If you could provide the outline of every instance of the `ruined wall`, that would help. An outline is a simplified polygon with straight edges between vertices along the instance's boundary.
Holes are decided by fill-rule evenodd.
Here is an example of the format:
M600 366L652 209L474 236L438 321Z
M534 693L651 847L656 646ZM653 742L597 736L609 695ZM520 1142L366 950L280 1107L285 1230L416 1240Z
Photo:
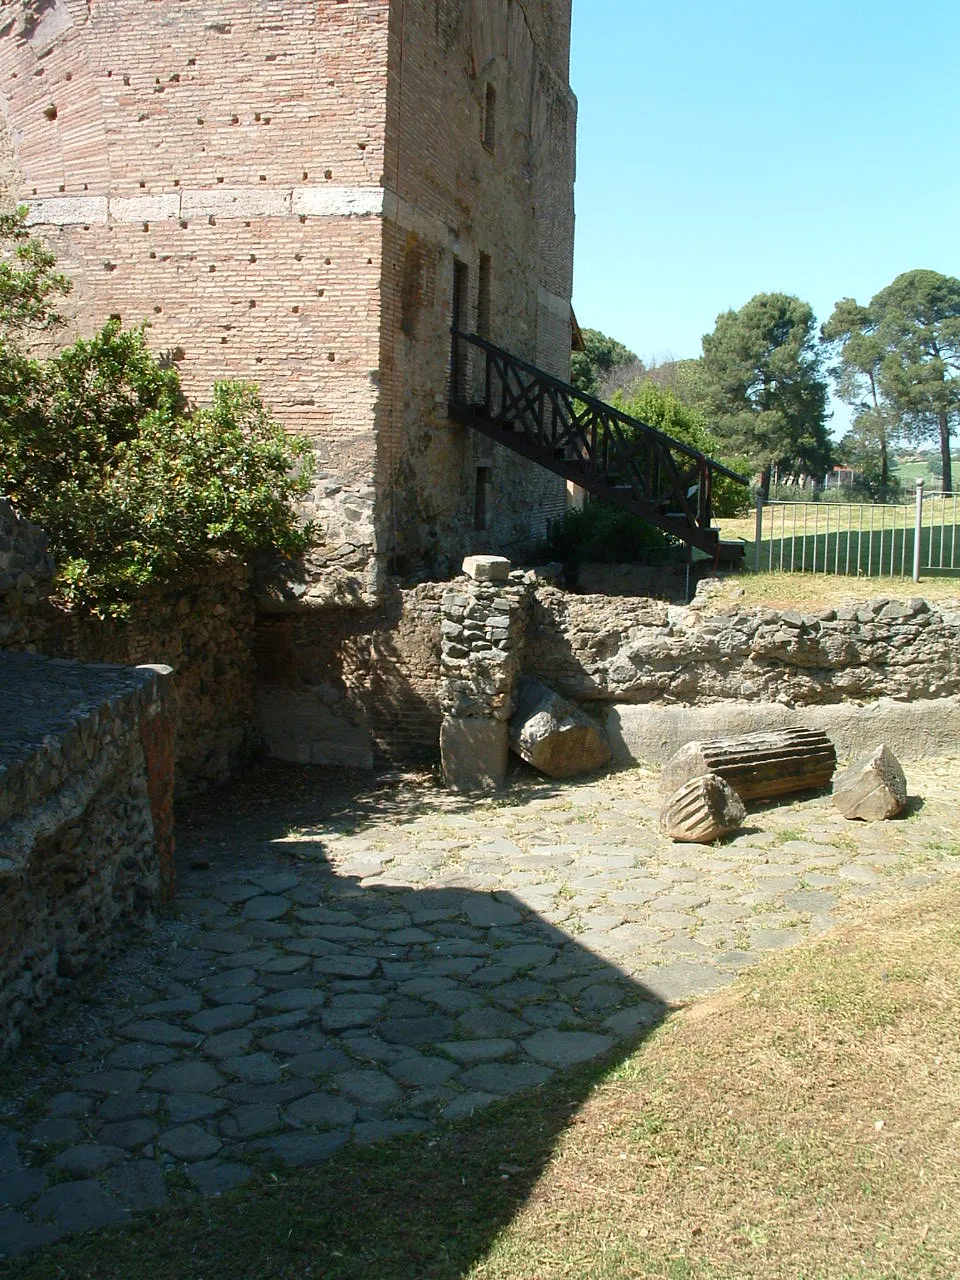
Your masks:
M322 580L332 589L341 574L365 589L373 539L374 416L378 398L382 188L387 60L388 0L276 0L158 1L12 0L0 10L0 198L12 190L31 206L31 219L75 281L76 329L87 333L116 313L129 325L149 321L151 346L174 353L187 393L203 401L216 378L255 380L283 425L312 435L321 469L312 513L327 528L334 560ZM313 569L327 564L321 551Z
M304 763L331 764L370 768L376 761L430 759L436 752L440 726L440 600L445 588L442 584L423 584L410 590L389 589L376 610L299 610L258 615L255 647L258 675L259 727L268 750L274 757Z
M883 600L807 614L769 609L705 615L700 608L667 605L655 600L572 595L548 588L538 589L526 646L524 669L570 697L581 700L627 703L665 702L700 705L732 699L811 705L875 698L934 699L960 694L960 607L933 606L920 599Z
M7 652L0 655L0 1006L0 1053L16 1045L23 1026L47 1004L58 988L112 949L124 928L150 924L155 906L173 890L172 751L173 726L164 701L164 678L152 671L90 666Z
M244 566L224 564L170 589L148 592L126 620L102 620L58 607L47 600L36 559L45 557L46 538L36 527L14 517L8 504L0 502L0 650L25 651L90 663L169 665L175 674L167 700L176 728L176 772L178 788L185 793L223 779L247 757L259 741L256 729L255 666L252 651L254 605ZM6 526L16 519L15 536ZM26 572L26 563L34 563L33 573ZM18 550L5 551L8 543Z
M569 372L572 273L575 101L568 86L569 0L520 4L507 0L394 0L392 7L386 150L387 187L397 196L386 206L378 482L385 544L394 548L399 569L443 577L471 550L523 555L544 537L547 519L563 512L564 482L447 418L455 262L465 267L467 287L458 324L564 378ZM485 470L487 512L484 529L475 529L476 490L480 468ZM493 137L484 138L489 89L495 96ZM486 255L487 298L481 301L481 255Z

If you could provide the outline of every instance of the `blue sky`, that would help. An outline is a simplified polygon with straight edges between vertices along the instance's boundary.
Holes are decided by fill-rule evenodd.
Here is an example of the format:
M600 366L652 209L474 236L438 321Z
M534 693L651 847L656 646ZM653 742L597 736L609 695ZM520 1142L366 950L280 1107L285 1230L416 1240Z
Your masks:
M809 0L805 3L745 0L575 0L571 81L580 101L574 306L581 325L600 329L626 343L643 358L696 356L719 311L740 306L758 291L784 291L808 300L822 322L843 295L865 301L902 271L921 266L960 276L960 2L954 0Z

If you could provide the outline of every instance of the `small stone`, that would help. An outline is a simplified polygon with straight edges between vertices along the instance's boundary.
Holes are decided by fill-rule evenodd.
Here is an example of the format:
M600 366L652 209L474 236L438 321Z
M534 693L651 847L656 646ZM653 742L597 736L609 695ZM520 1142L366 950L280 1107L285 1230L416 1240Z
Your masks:
M498 583L508 581L511 568L511 561L503 557L490 555L473 555L465 558L462 564L463 573L475 581L480 582Z

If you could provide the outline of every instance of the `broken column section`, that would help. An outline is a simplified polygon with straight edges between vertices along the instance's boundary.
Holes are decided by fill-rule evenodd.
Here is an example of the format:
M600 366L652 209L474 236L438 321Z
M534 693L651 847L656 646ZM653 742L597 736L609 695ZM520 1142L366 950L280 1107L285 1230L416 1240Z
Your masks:
M445 785L461 792L495 790L504 784L508 755L508 723L514 707L514 693L522 656L528 589L521 574L511 574L509 560L492 556L472 556L463 561L465 577L457 579L443 595L441 605L441 667L444 680L442 695L441 758Z

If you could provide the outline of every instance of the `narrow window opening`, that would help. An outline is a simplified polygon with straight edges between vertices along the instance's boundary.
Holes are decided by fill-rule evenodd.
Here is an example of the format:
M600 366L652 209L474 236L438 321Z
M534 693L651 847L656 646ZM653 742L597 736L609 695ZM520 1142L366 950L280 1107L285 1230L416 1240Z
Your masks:
M453 331L451 357L451 399L456 402L462 401L466 388L467 352L465 344L456 336L457 332L465 333L469 331L468 311L469 295L469 274L467 265L456 258L454 264L453 294L451 313L451 326Z
M487 528L488 506L488 488L490 481L490 468L485 466L476 468L475 498L474 505L474 530L484 532Z
M484 339L490 340L491 300L491 257L483 252L479 254L477 321L477 334Z
M496 150L496 112L497 98L496 89L492 83L487 83L485 93L482 140L485 148L492 152Z

